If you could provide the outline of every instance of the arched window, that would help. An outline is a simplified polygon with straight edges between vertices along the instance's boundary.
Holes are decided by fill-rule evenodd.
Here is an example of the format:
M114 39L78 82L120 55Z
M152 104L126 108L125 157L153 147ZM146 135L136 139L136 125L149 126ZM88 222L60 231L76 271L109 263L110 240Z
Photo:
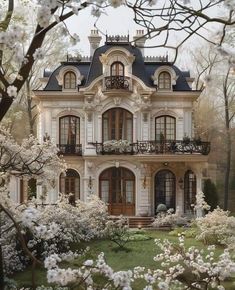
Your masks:
M166 115L163 116L157 117L156 116L155 123L155 139L159 141L168 140L175 140L176 138L176 120L174 117Z
M185 173L184 180L184 211L185 213L189 213L192 212L192 204L195 204L196 200L196 177L194 173L190 170L189 170Z
M111 73L110 71L111 76L124 76L124 65L120 62L114 62L111 66Z
M133 118L132 114L128 111L122 108L114 108L105 112L102 117L103 143L104 141L113 140L121 140L119 139L126 140L132 142L133 134Z
M156 210L158 205L161 204L165 204L168 209L171 208L175 209L175 201L176 197L175 188L175 176L171 171L167 170L160 170L155 176L155 212Z
M71 169L67 169L65 173L61 173L60 178L60 191L61 193L69 195L70 193L69 201L72 203L74 203L76 199L79 199L80 197L80 177L76 170Z
M105 170L100 174L99 182L100 192L100 197L104 202L108 203L109 209L109 213L115 215L121 215L119 214L128 215L135 215L135 177L133 173L128 169L121 167L118 168L114 167Z
M59 146L63 153L75 153L76 147L80 142L80 120L77 116L65 116L60 118L59 121Z
M158 81L158 88L161 89L171 89L171 75L167 72L162 72L159 74Z
M65 73L64 78L64 89L76 89L76 76L74 72L68 71L70 72Z

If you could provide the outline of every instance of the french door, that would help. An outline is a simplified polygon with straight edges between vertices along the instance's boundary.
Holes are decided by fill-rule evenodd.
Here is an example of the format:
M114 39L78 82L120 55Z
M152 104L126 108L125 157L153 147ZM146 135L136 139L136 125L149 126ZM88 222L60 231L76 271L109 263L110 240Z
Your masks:
M101 173L99 182L100 186L100 197L104 202L108 203L108 207L110 215L126 215L128 216L135 215L135 177L133 173L129 170L125 168L121 167L117 168L113 167L106 170Z

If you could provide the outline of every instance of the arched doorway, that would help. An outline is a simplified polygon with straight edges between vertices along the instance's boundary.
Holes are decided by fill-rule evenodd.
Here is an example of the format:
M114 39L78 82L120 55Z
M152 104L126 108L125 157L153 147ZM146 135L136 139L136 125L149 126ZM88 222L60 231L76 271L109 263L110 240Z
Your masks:
M155 211L156 213L157 206L160 204L165 204L168 209L171 208L175 209L176 199L176 191L175 187L176 187L175 175L169 170L160 170L155 176Z
M191 213L192 211L192 204L195 204L196 200L196 175L190 170L189 170L185 173L184 180L184 212L187 213Z
M112 167L105 170L100 174L99 181L99 194L101 199L108 204L109 213L112 215L126 215L128 216L135 215L135 177L133 173L129 170L123 167L115 168L117 167Z
M60 192L66 194L71 194L69 200L71 203L75 203L75 200L80 198L80 177L76 170L71 169L67 169L65 173L61 173L60 178Z

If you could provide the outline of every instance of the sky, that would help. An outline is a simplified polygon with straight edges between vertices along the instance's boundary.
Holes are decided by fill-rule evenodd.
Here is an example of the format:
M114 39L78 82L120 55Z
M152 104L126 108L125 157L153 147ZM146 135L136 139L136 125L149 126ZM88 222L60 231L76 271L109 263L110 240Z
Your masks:
M128 9L124 7L114 8L111 7L106 9L106 13L101 16L96 24L101 33L111 35L125 35L130 34L130 40L133 36L135 34L137 29L143 29L133 21L133 13ZM67 20L67 24L72 34L73 33L77 33L80 37L80 43L76 46L80 51L82 55L89 55L89 42L87 37L92 29L96 29L94 26L96 18L90 15L90 10L86 9L77 16L74 16ZM151 49L151 52L147 55L159 55L159 53L156 53L157 49ZM100 44L104 44L105 38L104 36ZM146 44L151 43L152 42L146 42ZM162 52L163 54L162 50L158 50Z
M131 10L123 6L120 7L115 9L111 7L105 10L106 13L101 16L96 24L101 34L116 35L125 35L130 34L130 40L133 36L135 34L137 29L143 29L135 23L133 19L134 14ZM88 36L92 29L96 29L94 25L97 19L90 14L90 8L86 8L86 9L80 12L78 16L74 16L68 19L66 23L68 26L71 34L75 33L79 35L80 41L76 47L73 47L73 49L78 49L82 56L87 56L90 54ZM183 69L187 69L190 56L188 53L190 54L190 49L203 46L203 41L193 38L192 40L187 42L187 44L182 50L184 54L184 58L180 57L176 63L178 65ZM168 49L159 48L155 48L149 49L145 48L145 55L152 56L163 56L167 54L169 55L169 59L173 58L173 52ZM152 40L147 40L146 46L156 44L158 40L154 39ZM174 34L173 41L177 41L183 34L183 32L175 35ZM214 15L218 15L219 8L215 8L211 13ZM203 32L205 35L213 31L213 24L209 30ZM104 36L100 45L104 45L105 37ZM158 23L159 25L159 21L157 18Z

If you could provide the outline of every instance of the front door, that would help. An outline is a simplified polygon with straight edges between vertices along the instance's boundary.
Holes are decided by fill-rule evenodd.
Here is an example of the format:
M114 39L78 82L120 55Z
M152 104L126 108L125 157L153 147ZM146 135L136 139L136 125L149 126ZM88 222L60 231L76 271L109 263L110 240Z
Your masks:
M130 216L135 215L135 179L134 175L131 171L127 169L122 167L117 168L113 167L108 169L107 169L101 173L100 178L100 197L104 202L108 203L109 214L114 215L123 215Z

